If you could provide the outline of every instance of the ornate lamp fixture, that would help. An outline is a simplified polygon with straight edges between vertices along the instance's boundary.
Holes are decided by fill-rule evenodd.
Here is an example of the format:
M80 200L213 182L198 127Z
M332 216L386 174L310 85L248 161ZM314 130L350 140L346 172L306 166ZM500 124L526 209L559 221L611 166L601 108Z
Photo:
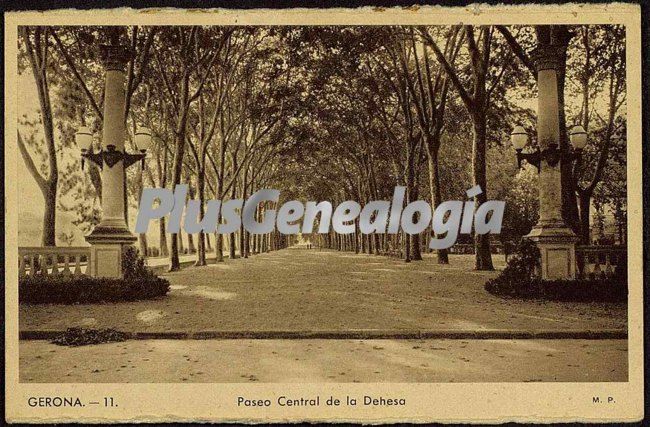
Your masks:
M150 129L146 127L139 127L135 134L135 143L140 153L129 153L116 150L115 145L110 144L96 152L93 151L92 143L93 137L88 127L82 125L75 135L75 140L81 151L82 165L83 170L86 159L96 164L103 170L104 163L110 168L120 161L124 161L124 167L126 168L141 160L141 167L144 168L144 161L146 156L146 152L150 146L152 141L152 135Z
M544 160L553 167L559 163L561 156L559 147L554 143L549 144L545 149L540 151L539 146L537 146L535 151L531 153L523 153L523 149L526 145L528 141L528 135L525 129L520 125L516 125L511 134L511 141L516 152L518 168L521 168L521 164L523 160L535 166L539 172L541 161ZM573 161L580 157L587 142L587 134L582 126L578 125L572 128L569 133L570 137L570 141L573 148L572 152L568 153L570 161Z

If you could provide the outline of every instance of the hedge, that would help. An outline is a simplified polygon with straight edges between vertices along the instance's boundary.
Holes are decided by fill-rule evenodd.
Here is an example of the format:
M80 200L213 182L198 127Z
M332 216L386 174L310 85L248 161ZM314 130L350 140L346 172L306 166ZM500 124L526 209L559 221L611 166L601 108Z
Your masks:
M123 251L122 266L125 278L100 278L84 276L38 275L19 278L19 299L21 304L42 304L47 303L66 304L112 302L131 301L156 298L167 294L170 284L166 279L158 277L146 267L144 258L140 256L134 247L129 246Z
M537 273L540 268L540 254L536 245L531 241L524 239L517 248L516 253L509 261L505 269L497 278L489 280L485 285L485 289L492 294L505 297L562 301L593 302L622 302L627 301L627 275L624 269L620 269L620 273L609 278L565 280L541 280Z

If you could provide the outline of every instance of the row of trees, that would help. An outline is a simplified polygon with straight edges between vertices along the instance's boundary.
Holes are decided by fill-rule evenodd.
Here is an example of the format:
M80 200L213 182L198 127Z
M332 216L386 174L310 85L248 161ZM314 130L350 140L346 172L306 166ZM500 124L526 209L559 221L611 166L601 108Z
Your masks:
M329 200L336 203L351 199L361 202L391 198L395 185L407 187L406 203L425 197L435 207L445 199L465 199L465 189L478 184L484 191L473 200L478 206L489 198L507 200L503 237L516 238L528 232L537 219L536 175L530 168L518 173L507 137L514 123L523 123L534 136L534 114L527 100L536 98L535 75L530 53L538 45L548 43L564 46L567 53L560 74L562 149L568 153L567 123L580 123L588 130L591 140L579 165L562 160L565 218L586 243L589 239L590 205L611 206L620 222L625 223L625 32L620 26L535 27L467 26L418 27L123 27L116 31L100 27L22 27L20 42L20 72L32 72L39 93L38 117L21 117L18 139L19 148L46 201L42 244L55 244L55 208L73 211L80 227L89 228L98 221L101 186L97 169L91 166L89 175L80 173L73 146L75 128L84 123L101 133L103 75L97 49L98 43L128 43L135 54L127 69L127 126L134 130L137 125L149 125L155 136L146 169L129 171L124 177L129 189L126 206L135 206L144 186L172 188L182 182L190 185L190 198L223 200L246 197L262 187L282 189L282 199ZM226 248L232 258L275 246L280 236L251 236L242 229L227 236L187 235L189 249L196 252L196 265L205 265L209 250L222 262ZM425 235L405 235L392 239L354 234L353 241L337 246L381 254L400 244L406 260L420 260ZM180 235L166 236L164 217L159 223L157 246L141 234L140 247L146 254L150 245L170 256L172 269L179 269ZM475 236L476 269L492 269L489 236ZM436 255L439 263L449 262L443 249Z

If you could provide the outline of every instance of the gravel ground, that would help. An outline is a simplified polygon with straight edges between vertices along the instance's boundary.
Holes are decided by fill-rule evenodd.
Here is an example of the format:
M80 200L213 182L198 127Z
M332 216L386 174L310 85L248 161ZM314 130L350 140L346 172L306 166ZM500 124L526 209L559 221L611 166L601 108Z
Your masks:
M20 382L90 383L221 382L283 382L290 383L331 382L491 382L553 381L578 382L627 381L627 340L147 340L74 347L61 347L42 341L20 341Z
M605 303L568 303L507 300L489 294L483 289L484 282L498 273L473 271L473 255L452 255L448 266L437 265L432 255L425 255L425 261L408 263L395 259L371 255L300 249L288 249L201 267L188 267L179 272L164 275L172 282L172 289L168 296L155 300L114 304L21 306L20 311L20 330L63 330L69 327L113 328L124 331L253 331L276 330L302 331L325 330L472 330L501 329L524 330L563 330L574 329L593 330L626 328L627 313L625 304ZM503 256L494 255L497 268L503 268Z

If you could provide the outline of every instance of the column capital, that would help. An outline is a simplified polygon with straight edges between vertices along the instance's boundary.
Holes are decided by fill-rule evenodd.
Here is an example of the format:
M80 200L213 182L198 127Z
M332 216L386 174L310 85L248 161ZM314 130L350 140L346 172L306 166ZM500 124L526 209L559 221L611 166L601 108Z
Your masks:
M562 58L564 58L566 54L566 47L559 45L540 45L530 54L536 69L538 73L543 70L559 70L561 64Z
M99 46L100 48L100 55L103 63L106 70L124 71L127 63L132 58L133 54L129 47L122 45L105 45L103 44Z

